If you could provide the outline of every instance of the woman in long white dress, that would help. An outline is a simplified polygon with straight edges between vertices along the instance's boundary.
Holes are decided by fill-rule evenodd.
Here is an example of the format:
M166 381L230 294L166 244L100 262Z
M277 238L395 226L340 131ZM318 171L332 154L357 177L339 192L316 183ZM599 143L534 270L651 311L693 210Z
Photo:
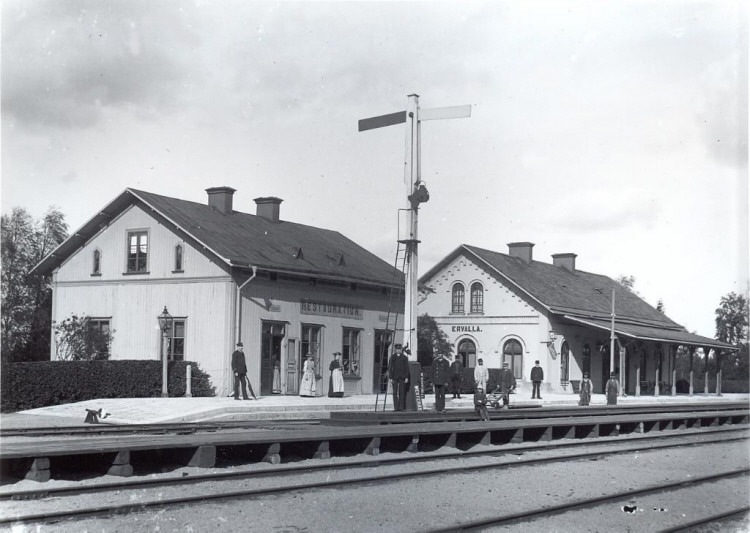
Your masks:
M343 397L344 393L344 382L340 359L341 355L340 351L333 354L334 358L329 367L331 374L329 380L329 388L328 397Z
M299 395L306 397L314 397L316 393L315 366L312 354L308 354L307 359L304 364L302 382L301 382Z

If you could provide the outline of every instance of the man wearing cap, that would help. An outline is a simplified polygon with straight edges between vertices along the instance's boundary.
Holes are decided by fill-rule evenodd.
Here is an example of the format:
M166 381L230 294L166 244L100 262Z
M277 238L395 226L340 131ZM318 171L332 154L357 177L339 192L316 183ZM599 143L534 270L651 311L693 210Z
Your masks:
M439 412L445 412L445 390L448 384L450 377L450 363L446 355L440 355L433 361L431 373L435 392L435 410Z
M488 379L489 381L489 373L487 368L483 364L483 359L479 358L476 365L474 372L474 380L477 386L477 388L481 388L482 390L486 390Z
M540 385L544 378L543 370L540 365L540 361L537 360L531 370L532 392L532 399L541 399L540 392Z
M244 400L249 400L245 380L247 371L242 342L237 342L236 349L232 354L231 367L234 374L234 399L239 401L239 384L241 383L242 392Z
M396 411L405 411L406 405L406 395L407 385L409 381L409 363L408 358L404 353L403 348L401 344L394 345L395 351L390 360L388 371L389 376L392 381L394 409Z
M507 362L503 362L503 366L500 372L498 388L499 388L502 395L503 403L503 409L508 409L509 403L509 393L516 388L516 380L514 375Z

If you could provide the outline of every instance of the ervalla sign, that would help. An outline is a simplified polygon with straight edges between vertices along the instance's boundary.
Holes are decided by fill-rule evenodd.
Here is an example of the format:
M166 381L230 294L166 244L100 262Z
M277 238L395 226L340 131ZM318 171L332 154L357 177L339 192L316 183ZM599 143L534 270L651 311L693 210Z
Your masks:
M363 320L363 307L354 305L319 301L302 299L300 302L300 314L319 315L346 318L359 320Z
M482 331L480 327L475 325L465 326L459 325L455 325L451 327L451 331L454 332L460 333L465 332L480 332Z

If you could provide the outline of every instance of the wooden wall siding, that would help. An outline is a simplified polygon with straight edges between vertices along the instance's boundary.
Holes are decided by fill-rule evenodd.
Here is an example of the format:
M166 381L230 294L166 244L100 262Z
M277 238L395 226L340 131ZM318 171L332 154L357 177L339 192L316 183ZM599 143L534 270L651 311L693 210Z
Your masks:
M129 279L127 283L87 283L83 284L59 283L53 287L55 302L53 320L60 321L73 314L87 314L93 317L111 317L111 327L114 331L114 341L111 349L112 359L159 359L160 349L160 335L157 318L165 306L174 317L187 318L185 359L199 363L202 369L210 374L215 385L221 386L221 381L226 371L233 342L231 334L232 318L232 301L236 284L226 277L222 280L196 281L188 284L162 283Z
M242 335L248 367L248 375L256 392L260 389L260 364L261 323L265 320L287 323L286 334L281 353L286 353L288 338L294 338L301 342L301 324L322 325L321 367L317 370L323 379L318 383L324 396L328 391L328 367L333 359L332 352L341 351L343 327L361 329L360 380L355 382L347 382L347 393L368 394L373 393L374 335L375 329L385 329L388 309L388 296L367 291L352 291L348 289L302 283L274 282L258 278L243 288L242 309ZM364 310L362 320L300 313L300 302L302 298L333 303L360 305ZM403 309L399 309L399 327L403 327ZM286 374L282 372L282 389L286 387Z
M117 218L60 266L57 275L58 281L109 280L119 280L145 277L154 279L165 278L224 276L225 272L217 265L208 260L206 256L186 243L174 233L159 223L147 213L134 205ZM128 239L128 230L147 229L149 238L148 249L148 275L123 275L126 270ZM174 251L177 244L183 245L183 273L173 273L174 265ZM93 265L93 253L95 249L101 250L101 276L91 276Z

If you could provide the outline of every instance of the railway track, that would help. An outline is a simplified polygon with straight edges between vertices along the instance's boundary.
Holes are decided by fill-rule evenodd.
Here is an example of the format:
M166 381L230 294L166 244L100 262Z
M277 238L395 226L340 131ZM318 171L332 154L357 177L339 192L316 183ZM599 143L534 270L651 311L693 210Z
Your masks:
M7 501L11 499L33 499L29 502L12 502L18 507L15 511L7 509L0 520L0 525L4 526L96 517L189 505L200 502L252 498L276 494L287 494L291 491L307 491L373 484L385 484L403 480L495 469L505 469L562 462L589 460L623 454L690 446L700 446L748 439L747 427L674 434L669 436L640 436L627 439L564 442L519 446L512 448L417 455L406 454L399 457L349 461L342 464L326 464L277 467L254 471L213 474L165 479L150 479L88 487L65 487L35 491L5 491L1 496ZM425 468L407 472L392 471L382 474L361 476L363 468L396 466L411 463L488 456L505 456L512 455L512 461L498 461ZM92 491L97 493L97 498L111 502L105 505L82 506L75 498L71 498L69 508L64 507L68 497ZM693 479L694 484L729 476L747 475L748 468ZM301 472L326 472L326 479L304 483L298 482ZM519 457L524 454L542 450L557 452L543 457ZM184 495L186 485L198 485L202 487L195 495ZM253 480L254 487L236 490L237 481ZM264 479L274 481L270 487L256 487ZM486 527L476 524L464 524L468 529ZM168 494L164 487L175 486L174 494ZM343 472L351 472L351 476L337 479ZM579 504L583 506L596 505L592 500ZM509 522L513 517L495 517ZM219 487L213 488L211 482L217 482ZM590 448L580 452L574 448ZM651 491L659 490L655 487L646 488ZM618 492L616 496L622 498L624 493ZM684 480L673 485L685 484ZM231 482L230 490L225 486Z

